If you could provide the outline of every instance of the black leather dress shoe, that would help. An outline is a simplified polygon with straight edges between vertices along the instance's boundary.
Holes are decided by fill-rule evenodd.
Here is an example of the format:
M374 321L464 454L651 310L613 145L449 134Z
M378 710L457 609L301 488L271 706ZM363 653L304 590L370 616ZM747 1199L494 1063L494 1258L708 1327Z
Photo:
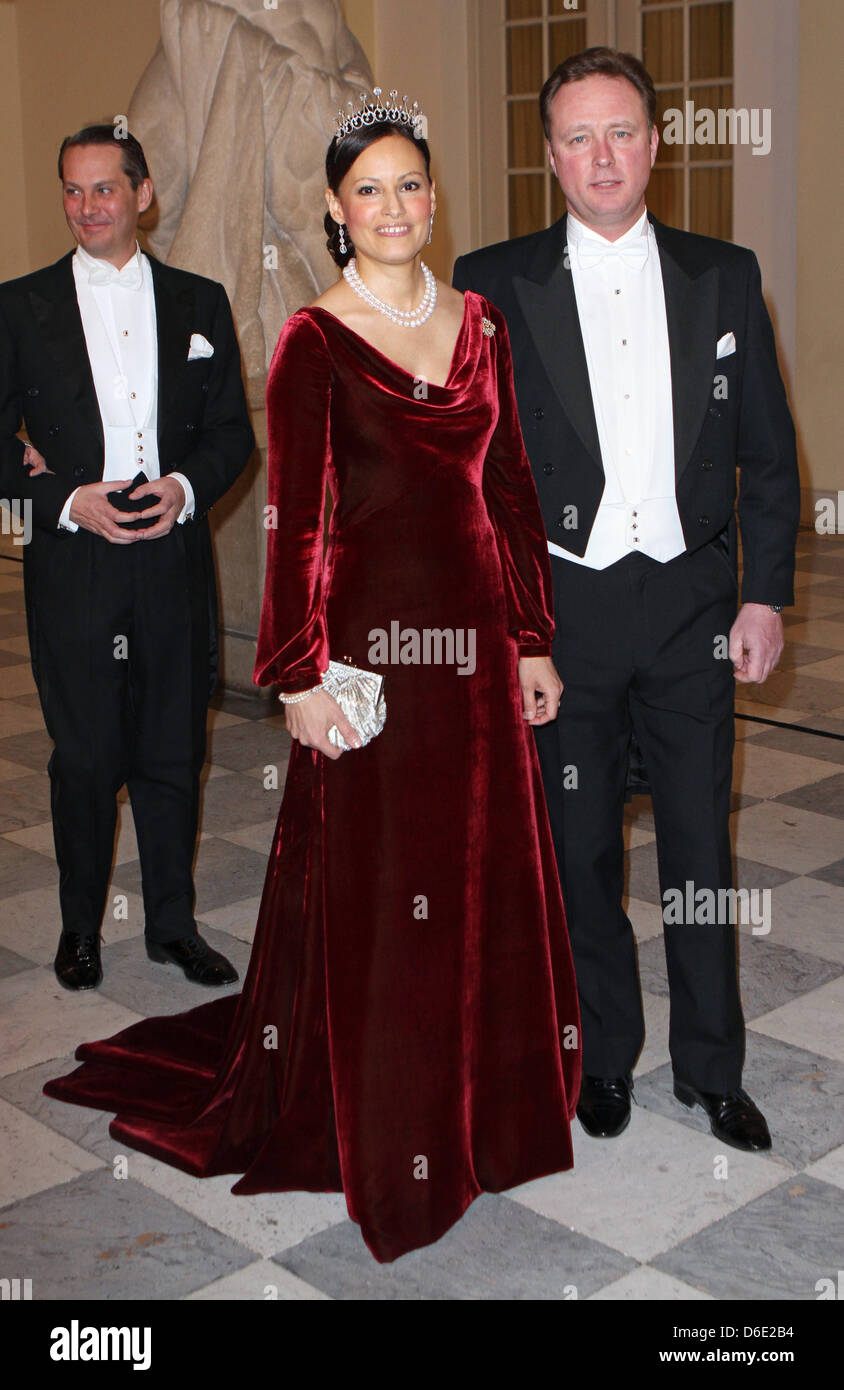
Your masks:
M712 1133L725 1143L742 1150L754 1152L770 1150L772 1146L769 1132L765 1118L745 1091L741 1088L725 1093L702 1092L687 1084L674 1080L674 1096L689 1108L699 1104L709 1116Z
M78 991L96 988L102 980L99 933L62 932L54 964L55 973L59 982L65 989Z
M630 1120L633 1083L631 1076L604 1078L583 1075L576 1113L585 1131L592 1137L600 1138L615 1137L623 1132Z
M216 986L236 982L239 977L237 971L223 955L212 949L200 935L192 935L165 943L156 942L146 939L146 948L149 959L157 962L174 963L182 968L187 979L203 985Z

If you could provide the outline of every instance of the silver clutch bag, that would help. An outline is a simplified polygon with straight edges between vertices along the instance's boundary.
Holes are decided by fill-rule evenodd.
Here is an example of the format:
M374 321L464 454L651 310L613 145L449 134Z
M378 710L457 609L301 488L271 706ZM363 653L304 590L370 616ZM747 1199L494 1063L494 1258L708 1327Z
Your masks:
M386 721L386 704L384 692L384 677L374 672L358 668L344 662L330 661L327 672L322 676L322 686L330 696L336 700L346 717L360 735L364 746L381 732ZM336 747L346 750L350 748L335 724L329 730L329 741Z

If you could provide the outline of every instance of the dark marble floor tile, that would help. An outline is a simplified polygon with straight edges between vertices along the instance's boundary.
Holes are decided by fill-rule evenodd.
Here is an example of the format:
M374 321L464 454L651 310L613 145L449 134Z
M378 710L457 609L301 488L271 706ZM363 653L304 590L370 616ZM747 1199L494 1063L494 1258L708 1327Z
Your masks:
M795 670L774 671L763 685L748 684L741 688L741 698L748 701L805 712L803 722L809 722L805 714L828 711L841 706L844 687L841 682L821 679ZM842 624L842 644L844 644L844 624Z
M133 1179L117 1180L108 1166L42 1192L2 1209L4 1268L24 1271L32 1281L32 1300L71 1300L81 1306L88 1300L175 1300L255 1260L255 1253L209 1227L179 1207Z
M247 720L259 720L276 713L278 706L278 701L274 695L262 695L253 697L229 693L216 693L210 701L211 707Z
M828 661L832 653L830 648L824 648L800 642L786 642L784 650L776 669L783 671L799 668L805 668L805 674L811 675L811 665L817 662ZM801 622L805 620L805 615L800 618Z
M798 1169L804 1168L844 1142L844 1064L755 1032L751 1026L748 1030L742 1085L766 1116L772 1138L772 1156ZM681 1122L703 1133L711 1132L709 1120L699 1106L689 1109L673 1097L672 1065L666 1064L642 1077L635 1077L634 1093L639 1104L669 1119Z
M844 971L841 964L773 943L763 936L754 937L742 932L739 941L740 965L740 985L745 1021L749 1022L839 977ZM663 940L661 936L640 943L638 949L639 969L642 989L651 994L665 996L669 993Z
M27 959L4 947L0 946L0 978L5 978L23 971L35 968L32 960Z
M12 652L6 651L0 648L0 668L10 667L22 665L29 665L28 658ZM0 689L1 687L2 678L0 678Z
M216 764L240 772L261 765L280 765L288 758L290 744L281 738L279 729L266 721L252 721L215 730L210 733L208 758Z
M832 817L844 818L844 772L835 776L826 778L819 782L785 792L773 799L778 802Z
M785 728L780 729L769 726L760 726L760 731L754 735L754 744L782 751L835 763L844 763L844 740L831 739L818 735ZM813 726L819 727L825 716L813 720ZM2 756L2 744L0 744L0 756Z
M16 734L0 740L0 758L6 758L10 761L28 766L37 771L45 771L54 746L52 741L45 730L40 729L25 733Z
M261 893L267 868L267 857L232 843L211 837L200 841L195 870L195 881L197 894L196 913L199 917L211 910ZM115 867L111 891L141 893L140 862L133 860Z
M844 1209L840 1189L801 1174L770 1190L667 1252L650 1260L651 1265L721 1299L817 1300L819 1279L837 1277L844 1245Z
M844 887L844 857L807 875L809 877L815 878L828 883Z
M206 784L202 799L201 830L211 834L222 834L275 818L278 813L281 795L281 786L271 790L265 789L262 780L232 772L230 776L212 778Z
M55 884L58 880L58 871L53 860L41 854L31 851L0 836L0 899L30 890Z
M229 993L236 993L241 989L250 954L250 945L227 934L203 925L200 933L212 948L223 953L240 973L240 980L228 986L218 987L204 986L187 980L182 969L174 964L149 961L141 935L102 948L103 978L99 992L105 997L147 1017L185 1011Z
M501 1195L482 1193L458 1222L435 1244L411 1252L388 1264L377 1264L363 1241L357 1225L343 1221L275 1256L274 1261L335 1299L369 1301L428 1300L563 1300L568 1286L574 1285L581 1300L637 1266L636 1262Z
M0 639L25 635L27 631L26 617L24 613L13 612L0 615Z
M51 792L49 778L42 773L30 776L16 777L0 783L0 835L51 820Z

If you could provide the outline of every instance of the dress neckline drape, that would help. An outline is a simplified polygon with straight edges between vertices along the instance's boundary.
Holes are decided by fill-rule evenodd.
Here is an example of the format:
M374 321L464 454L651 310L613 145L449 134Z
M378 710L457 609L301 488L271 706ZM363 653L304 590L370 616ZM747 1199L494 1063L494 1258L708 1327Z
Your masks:
M474 334L469 330L474 326L475 316L470 313L470 298L478 298L474 291L467 290L464 294L464 305L463 316L453 350L449 370L444 384L439 384L425 380L429 389L446 393L458 390L457 381L466 363L474 357ZM330 311L319 305L309 305L299 311L327 317L381 361L410 381L415 382L422 379L374 346L371 342ZM465 349L461 355L461 346Z

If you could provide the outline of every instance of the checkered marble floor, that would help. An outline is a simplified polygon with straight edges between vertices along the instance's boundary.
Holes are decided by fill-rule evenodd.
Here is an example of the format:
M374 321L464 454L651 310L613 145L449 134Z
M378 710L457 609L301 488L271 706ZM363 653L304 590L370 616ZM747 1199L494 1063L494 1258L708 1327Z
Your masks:
M139 873L130 807L122 801L111 893L125 895L129 915L104 925L104 985L91 995L71 996L57 985L51 964L60 927L45 765L50 749L29 669L19 552L8 542L0 566L0 1276L32 1280L33 1299L563 1299L637 1300L816 1299L816 1284L844 1267L844 740L844 538L801 532L798 550L798 603L786 616L790 644L781 669L762 689L740 689L733 830L739 885L770 890L770 932L741 928L742 986L748 1033L745 1084L770 1119L774 1152L759 1158L718 1145L699 1111L688 1112L673 1099L667 1047L668 1003L652 825L646 798L636 798L627 816L629 911L637 931L648 1032L636 1074L636 1104L629 1129L615 1142L589 1140L575 1123L575 1169L498 1195L484 1194L441 1242L382 1267L371 1258L338 1193L232 1197L232 1177L197 1180L130 1150L122 1172L106 1115L45 1099L43 1081L71 1069L77 1043L107 1035L145 1015L183 1010L211 997L173 969L150 964L143 951ZM265 784L271 765L282 781L289 745L276 705L223 696L210 713L210 746L197 870L197 915L206 938L245 971L280 791Z

